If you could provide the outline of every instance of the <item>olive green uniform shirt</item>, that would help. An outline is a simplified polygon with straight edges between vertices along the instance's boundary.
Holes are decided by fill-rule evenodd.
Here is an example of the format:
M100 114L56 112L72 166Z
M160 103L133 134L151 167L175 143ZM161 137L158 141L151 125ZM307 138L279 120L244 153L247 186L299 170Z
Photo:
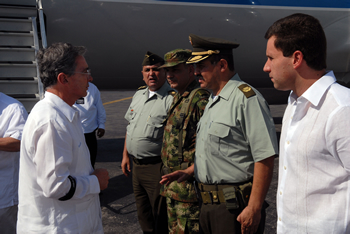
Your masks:
M163 86L149 99L149 89L147 88L139 90L134 95L131 103L125 115L125 119L130 123L127 126L127 132L126 145L128 153L134 156L138 159L142 159L148 157L160 156L164 129L163 123L167 116L167 113L173 100L173 96L169 93L173 91L166 81Z
M178 93L175 95L173 103L168 114L168 117L164 132L162 151L161 155L164 166L171 168L176 167L180 165L179 156L179 135L182 128L182 151L181 162L185 163L190 166L194 163L195 151L195 144L197 124L203 113L209 97L209 92L203 89L198 89L200 84L196 81L193 81L187 88L185 92L181 95ZM191 181L186 181L179 183L175 181L167 186L163 185L161 189L161 195L171 198L178 201L187 202L197 202L195 191ZM183 111L181 111L184 103L191 101L191 102L188 108L188 113L184 117L182 123L180 115ZM195 92L192 101L190 100L191 92Z
M198 123L196 143L195 172L195 176L197 181L207 184L240 183L248 180L253 177L254 167L254 163L263 160L278 153L277 140L274 123L267 103L260 93L246 84L235 74L228 82L221 91L214 101L211 96L202 117Z

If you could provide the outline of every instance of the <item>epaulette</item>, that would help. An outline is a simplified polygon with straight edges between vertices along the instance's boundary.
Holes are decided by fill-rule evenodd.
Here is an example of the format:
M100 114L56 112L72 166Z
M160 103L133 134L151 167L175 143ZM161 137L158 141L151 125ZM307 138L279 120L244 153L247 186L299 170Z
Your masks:
M176 93L177 92L173 90L169 90L171 91L168 91L168 94L173 96L174 97Z
M248 98L249 98L255 95L256 95L256 94L252 88L248 85L247 84L243 84L238 87L242 92L243 92L247 99Z
M147 86L141 86L137 89L139 90L147 88Z

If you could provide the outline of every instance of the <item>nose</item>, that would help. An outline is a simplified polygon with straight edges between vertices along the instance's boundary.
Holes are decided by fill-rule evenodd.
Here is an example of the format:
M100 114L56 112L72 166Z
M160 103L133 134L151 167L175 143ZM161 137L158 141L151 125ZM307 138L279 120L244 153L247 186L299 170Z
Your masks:
M269 73L271 70L269 62L269 60L267 60L263 68L263 71L267 73Z
M151 68L149 72L149 74L153 76L155 74L155 70Z
M167 78L172 78L173 76L172 72L167 71L166 74Z

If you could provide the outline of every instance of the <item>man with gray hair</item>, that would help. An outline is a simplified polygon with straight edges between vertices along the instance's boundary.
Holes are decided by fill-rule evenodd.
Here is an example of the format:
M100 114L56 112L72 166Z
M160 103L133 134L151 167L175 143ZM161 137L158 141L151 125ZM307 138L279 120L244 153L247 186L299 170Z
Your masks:
M109 176L106 169L93 169L90 162L90 154L86 145L78 111L72 106L78 98L86 96L89 83L92 79L88 65L83 57L86 51L84 47L76 46L66 43L56 43L45 49L40 50L37 57L41 79L45 89L45 98L35 105L24 128L21 146L19 181L19 203L17 233L103 233L99 196L100 191L107 188Z

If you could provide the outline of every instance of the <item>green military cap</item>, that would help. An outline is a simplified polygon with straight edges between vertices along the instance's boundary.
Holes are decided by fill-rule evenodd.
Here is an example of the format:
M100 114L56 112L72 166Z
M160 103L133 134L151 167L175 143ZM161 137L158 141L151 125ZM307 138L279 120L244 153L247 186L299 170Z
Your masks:
M172 67L177 65L181 63L185 63L191 56L191 50L185 49L176 49L166 53L164 56L165 64L162 66L160 67Z
M205 59L209 57L210 55L215 54L232 54L232 49L236 48L240 45L239 44L234 42L222 39L209 37L205 37L192 34L190 34L189 38L191 43L193 47L192 57L187 61L188 65L190 63L196 63Z
M163 65L164 63L164 59L159 56L149 51L147 51L145 55L144 59L142 63L142 66L153 65L160 63L160 65Z

